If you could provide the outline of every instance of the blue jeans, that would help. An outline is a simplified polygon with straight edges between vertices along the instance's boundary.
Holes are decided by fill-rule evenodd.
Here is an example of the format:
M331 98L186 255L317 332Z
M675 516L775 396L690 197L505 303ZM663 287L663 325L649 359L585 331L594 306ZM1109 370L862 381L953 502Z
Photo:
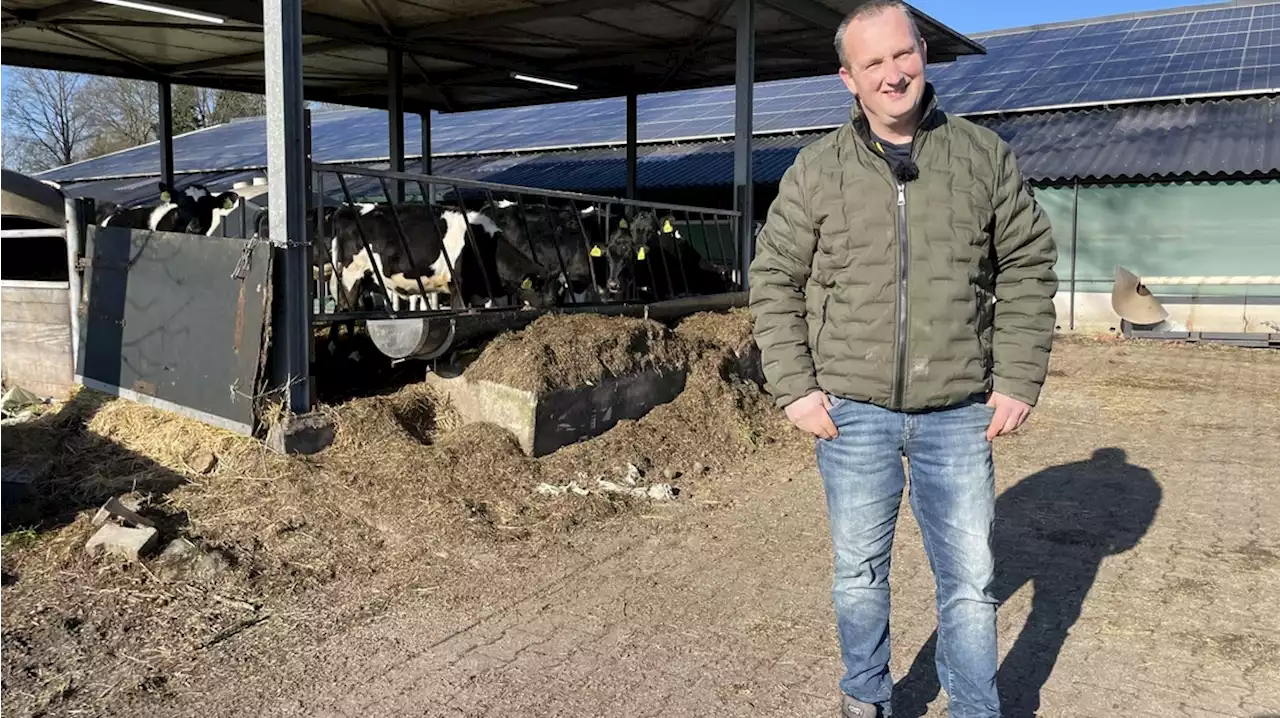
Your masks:
M994 411L979 398L941 410L919 413L901 413L853 400L833 397L830 415L840 434L835 440L817 440L817 458L825 489L835 558L833 597L841 654L846 671L839 684L845 694L880 707L881 715L890 716L893 681L889 671L890 561L895 528L906 477L901 457L907 456L911 475L910 505L919 525L936 585L938 633L936 664L940 683L948 695L951 718L983 718L1000 715L996 684L997 661L996 622L997 603L988 590L995 576L991 542L995 497L991 444L984 435Z

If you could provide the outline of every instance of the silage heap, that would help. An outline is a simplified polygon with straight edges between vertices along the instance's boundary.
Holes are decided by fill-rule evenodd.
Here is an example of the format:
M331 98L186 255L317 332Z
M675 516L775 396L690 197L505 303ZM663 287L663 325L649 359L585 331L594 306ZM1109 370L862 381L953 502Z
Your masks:
M254 593L296 590L345 574L375 571L401 564L428 542L444 542L459 532L506 540L566 531L584 522L645 507L646 501L598 492L547 497L534 491L540 485L617 479L633 463L649 482L666 481L687 498L732 478L746 456L790 433L758 383L758 365L746 310L691 316L672 328L651 320L583 315L542 317L525 329L495 338L467 370L468 374L538 391L580 386L639 370L683 368L689 373L683 393L638 420L622 422L604 434L537 459L525 457L508 432L489 424L464 425L441 397L422 384L328 408L338 429L334 446L313 457L281 457L244 438L130 402L97 398L87 391L62 413L4 437L5 464L55 455L36 499L49 527L31 547L6 553L5 566L26 578L63 570L94 571L81 551L92 510L109 496L131 491L149 496L151 513L168 517L159 545L181 536L226 555L230 569L216 579Z

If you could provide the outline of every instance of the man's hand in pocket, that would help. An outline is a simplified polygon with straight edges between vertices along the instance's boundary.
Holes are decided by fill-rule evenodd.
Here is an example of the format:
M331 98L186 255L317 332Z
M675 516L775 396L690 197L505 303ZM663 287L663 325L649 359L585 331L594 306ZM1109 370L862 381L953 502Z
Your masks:
M831 404L825 393L821 391L815 391L791 403L784 409L789 420L799 429L823 439L833 439L838 436L838 432L829 414Z

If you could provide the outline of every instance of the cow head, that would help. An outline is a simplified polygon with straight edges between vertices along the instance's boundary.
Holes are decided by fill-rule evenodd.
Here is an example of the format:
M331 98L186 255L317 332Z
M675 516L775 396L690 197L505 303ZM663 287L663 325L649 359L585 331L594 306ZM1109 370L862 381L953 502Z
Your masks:
M653 212L643 211L628 219L624 217L619 219L605 247L601 249L598 245L591 250L593 257L604 256L607 260L607 276L605 287L608 297L614 299L628 297L635 286L651 275L652 270L648 264L650 254L656 249L658 223Z
M658 219L658 228L657 232L659 241L663 247L673 248L683 238L681 233L677 226L677 220L673 214L667 214Z
M213 195L205 191L204 195L195 200L195 206L192 217L187 224L187 232L194 234L206 234L214 226L215 216L219 215L224 216L230 213L236 206L240 199L238 192L228 191L215 195Z
M536 308L544 308L553 307L558 304L568 285L563 273L558 273L555 277L548 279L536 273L526 273L520 280L516 291L517 299L521 305Z
M180 191L162 181L158 185L160 192L160 199L163 204L176 206L177 214L177 219L174 225L176 231L183 231L190 232L190 224L196 217L198 213L197 199L208 195L208 190L199 185L191 185Z

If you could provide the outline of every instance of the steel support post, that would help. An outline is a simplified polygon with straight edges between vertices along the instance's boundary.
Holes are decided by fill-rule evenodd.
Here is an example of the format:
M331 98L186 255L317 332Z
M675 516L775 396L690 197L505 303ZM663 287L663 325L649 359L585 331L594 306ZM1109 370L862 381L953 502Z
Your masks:
M305 224L307 176L303 93L301 0L263 0L263 24L265 56L270 237L283 257L278 294L281 310L278 315L281 324L273 334L278 338L273 359L277 381L285 386L288 408L293 414L307 414L311 407L309 352L311 314Z
M1076 280L1078 245L1079 196L1080 190L1080 184L1077 178L1073 184L1072 217L1070 248L1071 254L1070 277L1069 315L1068 330L1075 330L1076 300L1077 287Z
M173 152L173 134L172 85L167 81L158 82L158 129L160 148L160 176L165 185L172 190L174 181Z
M405 167L404 160L405 149L404 128L403 65L403 54L400 50L387 49L388 75L388 130L390 170L403 173ZM404 202L404 182L392 182L392 202Z
M432 164L431 117L430 110L420 113L421 151L421 174L432 175ZM428 195L433 195L435 189L428 183L427 189ZM432 196L428 196L423 199L426 204L432 204Z
M633 90L627 93L626 104L626 120L627 124L626 147L626 199L637 199L638 183L638 128L637 95Z
M742 214L737 219L736 233L740 282L744 290L748 288L748 269L754 254L753 218L753 192L754 188L752 154L754 69L755 61L755 0L737 0L735 122L734 167L734 209Z
M80 307L82 296L82 281L79 264L82 249L85 245L86 221L85 205L87 200L67 197L64 201L64 208L66 223L66 233L65 238L68 272L68 291L72 356L71 360L73 377L80 373L79 359L81 334L80 319Z

